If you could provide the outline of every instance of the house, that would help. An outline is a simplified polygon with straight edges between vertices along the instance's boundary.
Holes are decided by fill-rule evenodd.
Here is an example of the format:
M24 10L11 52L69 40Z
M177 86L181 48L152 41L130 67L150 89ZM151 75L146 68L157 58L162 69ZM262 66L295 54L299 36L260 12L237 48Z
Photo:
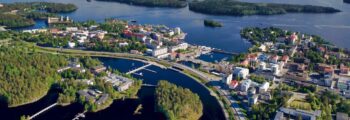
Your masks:
M117 89L119 91L124 91L128 89L129 89L130 86L132 86L133 81L129 80L125 81L124 82L124 83L118 86Z
M271 64L272 71L274 74L275 75L279 75L280 73L280 68L279 64Z
M249 74L249 69L240 67L236 67L233 71L233 74L237 77L241 78L246 79L248 74Z
M273 63L277 63L279 58L279 56L277 55L272 55L271 57L270 55L269 61Z
M279 110L279 111L285 113L283 114L287 114L295 117L301 116L303 120L316 120L317 117L321 116L321 111L319 110L313 111L309 111L297 109L293 109L281 107Z
M108 98L109 94L104 94L96 101L96 105L97 103L99 105L104 103Z
M285 55L281 58L281 60L282 62L287 63L289 59L289 56Z
M339 77L337 83L337 87L338 89L343 91L344 90L348 90L350 79L348 78L343 77Z
M73 32L78 31L78 27L66 27L66 31L71 32Z
M325 78L326 77L329 78L333 76L334 72L334 71L333 67L325 64L319 64L317 65L318 67L319 72L323 74Z
M258 59L258 54L254 53L256 54L248 54L246 59L250 62L256 62Z
M295 44L298 39L298 35L295 33L291 34L293 35L289 35L291 36L287 39L287 43L290 44Z
M284 113L283 112L277 111L276 116L275 114L274 120L284 120Z
M247 94L248 96L252 96L256 94L256 90L255 87L251 87L249 88L248 89L248 93Z
M177 35L181 34L181 28L179 27L175 27L174 30L175 34Z
M244 66L248 66L249 64L249 60L245 59L247 60L245 60L240 63L240 65Z
M230 84L232 80L233 76L232 74L225 74L223 75L222 76L222 82L227 85L231 85Z
M119 42L119 47L124 47L130 45L126 42L121 42L120 44Z
M230 89L236 89L239 84L240 83L236 80L232 80L229 86Z
M289 69L290 71L295 72L301 72L305 71L306 66L305 65L305 64L294 63L290 63L289 65L288 63Z
M242 92L247 92L252 82L250 79L246 79L248 80L243 80L241 83L241 84L240 88Z
M79 90L78 93L79 95L85 97L85 101L90 101L95 102L96 101L95 97L88 93L88 90Z
M96 66L92 68L92 72L96 74L100 73L106 70L107 68L105 66L101 65L100 66Z
M270 83L268 82L264 82L259 88L259 93L262 93L267 92L268 88L270 87Z
M248 98L248 104L251 106L256 104L258 100L258 95L254 95L249 97Z
M266 63L264 62L260 62L259 67L260 70L266 70L267 66L266 68Z
M350 119L347 113L337 112L336 115L336 120L349 120Z
M0 8L4 6L4 5L0 3Z
M265 44L261 44L259 47L259 50L263 52L266 52L267 50L267 46Z
M347 75L345 76L349 75L349 67L348 67L343 64L341 64L340 67L340 75Z
M117 88L117 91L124 91L128 89L129 89L130 86L132 86L133 82L134 81L128 78L125 78L125 77L114 74L107 74L109 75L102 78L106 81L105 82L111 83L116 90Z
M266 100L267 101L272 99L272 97L270 93L268 92L264 92L266 93L261 93L259 96L261 100Z
M76 45L76 43L74 42L68 42L68 47L70 48L74 48Z

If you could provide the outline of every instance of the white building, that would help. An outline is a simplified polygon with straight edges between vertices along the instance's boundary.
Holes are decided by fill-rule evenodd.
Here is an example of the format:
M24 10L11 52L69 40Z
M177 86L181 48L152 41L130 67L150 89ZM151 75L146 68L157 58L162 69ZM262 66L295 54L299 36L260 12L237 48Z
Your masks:
M119 47L122 47L130 45L126 42L121 42L123 43L119 43Z
M257 95L253 95L253 96L248 97L248 103L250 106L256 104L258 100L258 96Z
M270 87L270 83L268 82L264 82L259 88L259 93L267 92L268 88Z
M76 27L66 27L66 31L72 32L77 31L78 31L78 28Z
M266 63L264 62L260 62L259 67L260 70L266 70Z
M280 68L278 64L272 64L271 67L274 74L274 75L278 75L280 72Z
M178 35L181 34L181 28L179 27L178 27L174 28L175 35L176 34Z
M168 49L169 48L165 47L163 48L153 49L152 54L152 56L159 58L165 58L169 56Z
M247 92L250 86L252 81L249 79L247 80L243 80L241 83L241 87L240 87L242 92Z
M68 42L68 47L70 48L74 48L76 45L76 43L74 42Z
M175 46L173 46L170 48L170 52L175 52L175 51L183 49L183 50L187 49L189 45L187 44L189 43L182 43Z
M233 72L233 73L236 77L240 77L241 78L246 79L248 74L249 74L249 69L240 67L236 67Z
M233 77L233 75L231 74L227 75L223 75L222 78L222 82L226 84L226 85L230 85Z

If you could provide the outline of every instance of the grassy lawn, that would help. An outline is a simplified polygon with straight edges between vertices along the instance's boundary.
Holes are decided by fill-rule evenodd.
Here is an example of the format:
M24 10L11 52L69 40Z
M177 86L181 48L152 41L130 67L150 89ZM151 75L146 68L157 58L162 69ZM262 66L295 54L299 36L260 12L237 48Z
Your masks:
M304 110L312 110L311 106L312 105L304 100L295 100L293 101L288 105L292 108Z

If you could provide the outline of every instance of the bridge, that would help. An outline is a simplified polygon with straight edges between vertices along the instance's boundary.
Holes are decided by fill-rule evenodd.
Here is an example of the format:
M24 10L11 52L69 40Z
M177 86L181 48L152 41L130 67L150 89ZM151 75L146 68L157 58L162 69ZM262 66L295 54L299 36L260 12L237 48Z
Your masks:
M42 113L56 106L58 103L55 103L47 107L33 115L29 117L29 120L30 120L36 117Z
M145 69L147 67L152 65L153 64L149 64L145 65L130 71L125 74L131 74L143 69Z

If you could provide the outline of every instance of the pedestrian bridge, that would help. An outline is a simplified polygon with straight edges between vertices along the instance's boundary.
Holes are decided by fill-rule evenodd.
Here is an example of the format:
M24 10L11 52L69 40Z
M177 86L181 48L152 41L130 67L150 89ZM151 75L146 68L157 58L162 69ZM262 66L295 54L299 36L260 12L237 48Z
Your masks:
M152 65L153 64L149 64L145 65L130 71L125 74L131 74L143 69L145 69L147 67Z

